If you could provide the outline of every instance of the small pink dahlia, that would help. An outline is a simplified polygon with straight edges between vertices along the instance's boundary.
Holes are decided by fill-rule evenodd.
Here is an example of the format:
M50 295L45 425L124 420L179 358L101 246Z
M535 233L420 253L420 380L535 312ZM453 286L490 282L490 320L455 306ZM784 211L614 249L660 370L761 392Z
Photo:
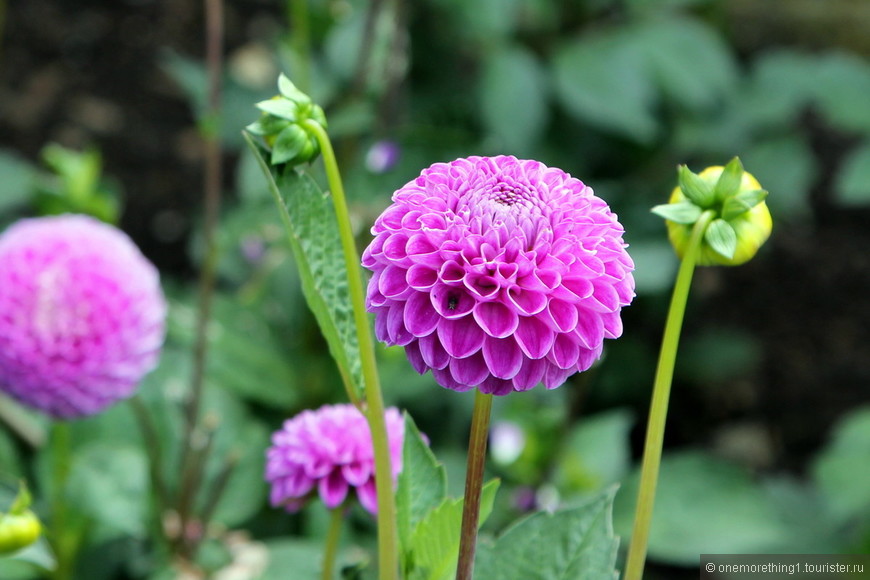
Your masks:
M122 231L82 214L20 220L0 235L0 389L22 402L57 418L73 418L97 413L113 403L131 395L142 378L156 365L165 334L166 305L156 269Z
M356 488L356 494L363 507L373 514L377 512L374 453L368 423L362 413L351 404L326 405L317 410L307 410L286 421L281 429L272 434L272 445L267 451L265 478L271 485L271 502L274 507L283 506L292 513L301 508L310 494L316 489L327 508L335 508L344 502L351 487ZM385 417L394 483L402 468L402 452L404 436L404 420L397 408L387 408Z
M605 203L577 178L536 161L504 156L467 158L433 165L394 194L393 201L371 228L375 237L363 255L362 264L373 272L368 287L367 308L376 314L376 337L387 344L404 346L411 364L421 374L431 369L438 384L461 392L476 387L484 393L503 394L531 389L541 382L550 389L560 386L573 373L585 370L601 355L603 339L621 336L620 310L634 298L633 264L623 240L623 228Z

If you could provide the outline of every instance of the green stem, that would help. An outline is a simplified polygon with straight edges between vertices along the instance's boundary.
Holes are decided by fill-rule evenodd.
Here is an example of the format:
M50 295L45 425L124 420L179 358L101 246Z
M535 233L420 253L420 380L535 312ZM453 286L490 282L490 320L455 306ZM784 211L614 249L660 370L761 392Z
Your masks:
M367 407L366 414L372 436L375 460L375 474L378 509L377 517L380 575L378 580L396 580L398 572L398 553L396 523L396 507L392 481L388 440L385 421L385 412L378 374L373 341L369 325L369 320L365 307L365 298L358 254L356 250L349 214L336 158L327 133L320 124L312 120L305 120L302 125L318 140L335 209L348 277L349 290L359 346Z
M63 421L56 421L52 427L50 442L52 457L51 482L51 537L56 559L56 565L51 575L53 580L71 580L73 576L77 549L79 544L78 529L70 524L65 493L70 471L71 457L71 440L69 424Z
M479 522L481 493L484 474L488 434L493 396L475 389L475 400L470 433L460 543L456 580L471 580L473 571L474 560Z
M714 215L709 209L703 213L695 224L678 271L666 322L654 384L643 457L634 526L625 568L624 580L641 580L646 556L651 521L662 452L664 433L673 374L681 329L694 270L704 234Z
M334 575L335 562L337 553L343 520L344 511L344 507L341 505L331 511L330 521L326 539L322 576L322 580L332 580Z

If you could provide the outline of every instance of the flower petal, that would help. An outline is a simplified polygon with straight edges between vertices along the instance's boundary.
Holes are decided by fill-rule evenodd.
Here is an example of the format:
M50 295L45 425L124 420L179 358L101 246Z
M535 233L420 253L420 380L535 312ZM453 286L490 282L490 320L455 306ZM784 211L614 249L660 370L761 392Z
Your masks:
M451 375L457 383L468 386L477 386L489 376L489 370L482 354L479 352L468 357L460 359L456 358L452 359L449 364L449 368Z
M578 314L576 306L563 300L555 299L551 299L548 303L546 311L548 315L547 320L554 329L562 333L572 332L576 327L578 322Z
M524 358L522 350L513 338L498 339L498 338L487 337L484 343L482 351L483 355L492 375L501 379L513 379L521 369Z
M555 337L555 333L545 324L538 319L533 317L521 317L519 323L515 336L518 344L525 354L532 359L539 359L545 356L552 347Z
M507 294L509 303L523 316L532 316L537 314L545 308L547 303L546 295L541 292L533 290L525 290L519 287L509 288Z
M434 309L427 294L420 292L415 292L410 296L405 304L404 311L404 325L411 334L417 337L425 336L434 332L441 317L438 312Z
M578 359L580 355L580 346L576 338L569 334L558 334L553 346L547 358L561 369L569 369L576 367Z
M531 389L541 382L548 366L547 361L543 359L533 360L535 359L524 359L522 367L513 380L515 390L519 391L523 391Z
M452 356L458 358L464 358L480 350L486 335L471 315L455 320L443 319L438 323L437 334L445 350Z
M509 307L499 302L481 302L476 304L473 310L473 316L483 330L492 337L499 338L504 338L509 336L514 333L519 323L519 318L516 312Z
M444 369L449 364L450 356L442 345L436 334L431 334L419 339L418 343L421 355L426 364L434 370Z
M330 508L334 508L340 505L346 498L349 486L347 481L343 477L340 469L334 469L328 476L321 478L318 482L318 492L325 505Z

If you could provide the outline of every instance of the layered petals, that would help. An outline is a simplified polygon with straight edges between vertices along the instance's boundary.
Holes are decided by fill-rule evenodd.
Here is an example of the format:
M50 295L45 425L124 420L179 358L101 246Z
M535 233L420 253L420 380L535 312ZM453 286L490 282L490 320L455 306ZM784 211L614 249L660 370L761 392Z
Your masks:
M590 188L564 172L535 161L504 157L473 157L432 165L394 194L393 201L371 230L375 237L363 255L363 266L372 271L366 306L375 313L377 337L388 344L404 346L414 369L421 373L431 370L436 381L446 388L463 392L478 387L482 392L503 395L513 391L525 391L543 383L548 389L559 386L573 373L585 370L601 355L604 338L618 338L623 331L619 312L634 299L633 261L626 250L622 226L603 200L595 196Z

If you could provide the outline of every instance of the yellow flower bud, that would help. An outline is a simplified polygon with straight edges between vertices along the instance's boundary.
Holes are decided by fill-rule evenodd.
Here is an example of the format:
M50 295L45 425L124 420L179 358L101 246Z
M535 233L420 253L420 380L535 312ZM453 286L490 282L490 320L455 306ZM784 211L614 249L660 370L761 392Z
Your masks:
M702 243L697 265L727 265L731 266L743 264L752 258L770 235L772 228L772 218L766 203L762 201L746 211L735 216L723 215L723 200L719 200L712 209L718 213L714 218L722 218L733 228L737 238L736 250L731 258L726 257L715 250L706 241ZM689 241L694 223L679 223L666 219L668 236L678 256L682 258ZM748 172L743 172L740 184L736 195L746 192L757 191L762 189L758 181ZM713 189L724 169L722 166L712 166L702 171L698 176ZM679 186L672 191L668 204L674 204L689 201Z

